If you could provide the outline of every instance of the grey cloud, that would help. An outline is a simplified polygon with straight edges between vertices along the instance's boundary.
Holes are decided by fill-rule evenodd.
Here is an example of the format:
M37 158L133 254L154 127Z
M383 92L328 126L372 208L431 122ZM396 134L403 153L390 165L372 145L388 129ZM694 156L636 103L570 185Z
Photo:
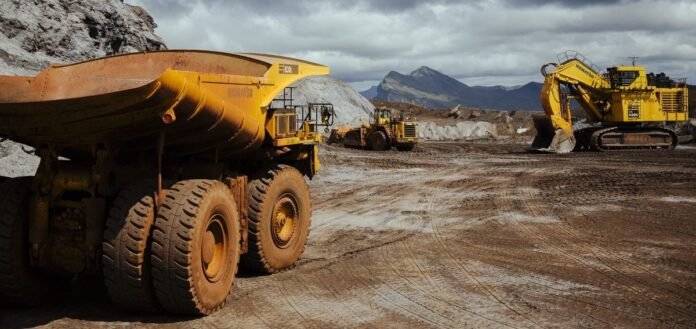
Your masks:
M183 1L129 0L149 10L159 25L158 31L172 48L197 48L236 52L251 51L274 53L298 57L330 65L335 76L349 82L376 81L392 70L407 73L420 66L426 65L463 80L487 84L522 84L532 79L541 80L537 70L541 64L555 59L557 53L567 49L577 49L605 67L625 62L627 56L641 56L643 64L653 71L663 70L672 76L687 76L696 81L696 61L694 57L696 41L696 3L682 1L569 1L549 1L531 0L483 0L469 1L361 0L353 1L267 0L245 1L199 0Z
M513 6L518 6L522 7L527 6L532 6L553 5L572 8L577 8L582 7L593 6L610 5L622 3L635 2L631 0L506 0L506 4L507 3Z

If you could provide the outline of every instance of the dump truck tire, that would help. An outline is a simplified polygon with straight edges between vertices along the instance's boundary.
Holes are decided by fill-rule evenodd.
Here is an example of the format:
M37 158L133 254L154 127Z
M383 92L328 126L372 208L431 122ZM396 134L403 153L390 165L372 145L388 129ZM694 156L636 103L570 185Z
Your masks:
M389 142L385 133L381 131L376 131L368 136L368 142L371 149L377 151L382 151L386 150L390 148Z
M165 310L173 313L193 315L208 315L222 308L231 292L238 266L241 240L239 216L235 201L227 186L220 182L208 180L187 180L175 184L168 192L155 220L152 237L151 258L153 284L158 301Z
M248 231L249 251L242 256L242 264L244 268L258 273L269 274L289 269L295 266L305 248L311 224L311 205L309 189L303 175L295 168L288 166L280 165L265 172L257 178L250 180L248 187L249 201L248 215L249 219Z
M401 144L396 147L398 151L413 151L415 147L415 144L409 143L411 144Z
M155 207L154 194L157 186L152 182L141 182L125 188L119 193L110 210L105 226L102 260L105 285L112 300L119 308L135 311L151 312L159 309L152 285L150 263L150 234L155 217Z
M48 279L41 276L39 272L29 266L28 219L28 201L32 180L29 176L5 180L0 186L0 305L36 306L46 297L50 296L55 288Z

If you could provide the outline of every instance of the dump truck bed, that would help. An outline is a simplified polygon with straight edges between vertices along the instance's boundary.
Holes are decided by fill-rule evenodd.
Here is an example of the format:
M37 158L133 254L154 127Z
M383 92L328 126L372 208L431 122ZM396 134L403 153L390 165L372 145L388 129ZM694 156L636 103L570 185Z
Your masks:
M0 76L0 136L33 146L51 145L71 153L80 152L101 144L127 151L154 149L160 132L166 131L165 148L172 154L188 154L215 148L231 153L241 153L257 149L264 140L266 108L277 94L293 82L306 76L329 74L328 67L291 58L258 54L233 54L202 51L164 51L130 54L103 58L70 65L54 65L32 77Z

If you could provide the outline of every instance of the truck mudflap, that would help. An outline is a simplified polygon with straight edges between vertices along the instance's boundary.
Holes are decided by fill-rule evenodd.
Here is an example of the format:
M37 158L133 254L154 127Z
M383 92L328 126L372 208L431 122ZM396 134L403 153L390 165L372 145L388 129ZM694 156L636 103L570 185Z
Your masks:
M575 136L566 134L562 129L555 128L552 121L548 117L542 116L534 116L533 119L537 134L534 139L530 148L530 150L537 152L542 152L562 154L572 152L575 147L576 141Z

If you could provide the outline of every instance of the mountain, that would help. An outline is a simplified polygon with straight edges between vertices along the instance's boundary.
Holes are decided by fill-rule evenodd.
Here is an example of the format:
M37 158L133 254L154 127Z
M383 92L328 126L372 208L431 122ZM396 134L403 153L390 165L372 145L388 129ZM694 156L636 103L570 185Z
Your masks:
M381 83L376 87L376 95L370 99L413 103L430 108L451 108L457 105L462 105L466 107L489 109L516 110L540 110L539 97L542 84L531 82L519 87L512 88L500 86L487 87L469 86L449 76L428 67L423 66L407 75L392 71L388 73Z
M360 92L361 95L367 99L372 99L376 97L377 95L377 91L378 87L377 86L373 86L368 89Z

